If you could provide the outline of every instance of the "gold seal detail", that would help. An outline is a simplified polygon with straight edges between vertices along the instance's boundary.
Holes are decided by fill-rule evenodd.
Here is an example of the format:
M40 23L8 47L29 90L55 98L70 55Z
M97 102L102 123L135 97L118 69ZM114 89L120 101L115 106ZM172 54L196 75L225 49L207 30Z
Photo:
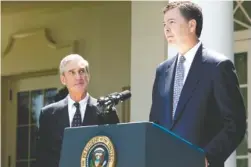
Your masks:
M88 142L85 146L82 152L81 159L81 167L115 167L116 158L115 149L113 144L111 140L106 136L96 136L91 139Z

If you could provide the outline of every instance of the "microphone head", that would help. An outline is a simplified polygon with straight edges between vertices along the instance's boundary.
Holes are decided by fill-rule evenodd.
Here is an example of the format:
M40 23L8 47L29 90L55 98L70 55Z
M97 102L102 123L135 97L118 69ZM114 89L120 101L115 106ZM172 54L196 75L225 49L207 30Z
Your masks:
M124 101L125 100L131 97L131 92L128 90L126 90L120 93L120 100Z

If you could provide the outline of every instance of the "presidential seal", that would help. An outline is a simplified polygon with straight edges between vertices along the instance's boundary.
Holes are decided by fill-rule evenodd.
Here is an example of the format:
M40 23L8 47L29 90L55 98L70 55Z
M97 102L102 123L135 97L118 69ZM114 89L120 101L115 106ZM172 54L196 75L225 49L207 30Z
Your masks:
M116 158L114 145L113 144L110 139L106 136L97 136L95 137L94 137L87 143L82 152L81 161L81 167L115 167L115 158Z

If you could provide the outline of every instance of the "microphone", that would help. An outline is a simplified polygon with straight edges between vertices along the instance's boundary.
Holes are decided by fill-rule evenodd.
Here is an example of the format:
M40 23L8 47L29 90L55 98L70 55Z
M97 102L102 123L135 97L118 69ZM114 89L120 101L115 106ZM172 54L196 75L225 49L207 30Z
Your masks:
M111 106L115 106L116 105L120 102L122 102L130 98L131 96L131 92L129 90L125 90L125 91L119 93L115 92L108 95L104 97L100 97L98 100L98 104L101 106L107 107Z
M97 102L96 106L98 111L99 112L97 113L102 115L108 113L112 111L114 106L118 104L120 102L122 102L130 98L131 96L131 92L129 90L125 90L125 91L119 93L117 92L112 93L106 96L103 96L98 99Z

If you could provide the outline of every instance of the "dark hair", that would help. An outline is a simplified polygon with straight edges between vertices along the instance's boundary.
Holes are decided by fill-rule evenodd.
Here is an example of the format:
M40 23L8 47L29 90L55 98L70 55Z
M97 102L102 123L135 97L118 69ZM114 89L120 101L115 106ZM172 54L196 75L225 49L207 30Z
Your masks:
M196 28L196 34L198 38L200 37L202 29L203 24L203 20L202 9L196 4L192 2L188 1L174 1L176 2L171 2L164 8L163 12L164 14L168 11L172 9L177 8L179 9L182 15L185 19L189 21L193 19L196 20L197 25Z

